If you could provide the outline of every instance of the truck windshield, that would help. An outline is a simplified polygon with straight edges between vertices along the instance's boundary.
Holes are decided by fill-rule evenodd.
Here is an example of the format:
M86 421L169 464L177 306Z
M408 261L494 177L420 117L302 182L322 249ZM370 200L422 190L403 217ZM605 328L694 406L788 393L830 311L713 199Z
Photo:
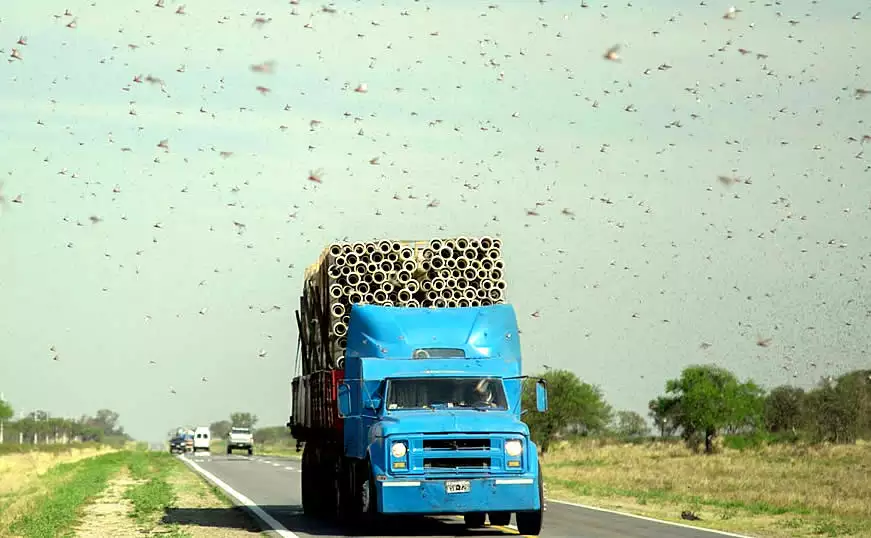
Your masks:
M447 408L508 409L502 382L500 378L481 377L428 377L424 378L389 379L387 410Z

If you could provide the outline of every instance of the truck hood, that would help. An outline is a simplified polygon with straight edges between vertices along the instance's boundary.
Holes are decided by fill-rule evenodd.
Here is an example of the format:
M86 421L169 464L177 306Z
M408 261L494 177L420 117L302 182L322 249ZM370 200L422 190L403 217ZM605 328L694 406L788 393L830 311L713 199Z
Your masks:
M507 411L478 411L469 409L459 410L445 410L441 409L433 411L405 411L395 412L381 418L380 424L382 436L404 433L508 433L528 435L529 431L527 425L517 419L514 415Z

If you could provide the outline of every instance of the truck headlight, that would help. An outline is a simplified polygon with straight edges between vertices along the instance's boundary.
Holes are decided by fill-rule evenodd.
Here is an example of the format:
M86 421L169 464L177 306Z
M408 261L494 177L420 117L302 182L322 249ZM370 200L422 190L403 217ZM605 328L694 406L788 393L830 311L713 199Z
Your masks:
M517 457L521 455L523 447L521 441L516 439L506 441L505 446L505 451L508 456L513 457Z
M391 449L391 453L394 458L399 459L404 458L407 452L407 446L402 442L394 442Z

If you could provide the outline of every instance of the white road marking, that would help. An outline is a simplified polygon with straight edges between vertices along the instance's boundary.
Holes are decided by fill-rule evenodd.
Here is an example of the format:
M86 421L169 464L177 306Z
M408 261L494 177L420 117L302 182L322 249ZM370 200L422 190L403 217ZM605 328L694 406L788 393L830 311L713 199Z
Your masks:
M278 467L281 465L278 463L272 463L273 466Z
M673 526L681 527L699 531L703 531L724 536L735 538L751 538L751 537L719 530L711 529L674 522L638 515L607 509L586 505L552 499L547 499L548 502L587 509L595 511L614 514Z
M292 467L286 466L285 469L288 470L295 470Z
M300 537L289 530L267 513L258 505L242 494L236 491L227 484L211 473L207 471L193 461L181 458L199 473L238 501L243 506L249 510L268 526L270 530L275 532L280 536L284 538L298 538Z

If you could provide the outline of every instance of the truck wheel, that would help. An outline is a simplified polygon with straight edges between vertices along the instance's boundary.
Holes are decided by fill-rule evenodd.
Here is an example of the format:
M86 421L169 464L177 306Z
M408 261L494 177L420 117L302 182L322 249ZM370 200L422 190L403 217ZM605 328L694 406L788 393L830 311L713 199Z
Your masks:
M504 526L509 525L511 518L511 512L493 512L488 514L489 522L491 525Z
M477 512L471 513L464 514L464 521L466 526L471 528L484 527L485 523L486 513L482 512Z
M303 510L304 514L309 517L314 517L316 514L316 500L312 486L312 473L311 454L307 449L303 453L301 468L302 469L301 478L301 491Z
M357 521L354 516L357 507L355 482L354 461L340 456L337 466L336 490L337 496L337 517L340 523L345 524L352 524Z
M544 501L543 490L543 483L542 476L539 474L539 491L540 507L537 511L516 512L516 521L518 533L522 535L536 535L540 534L543 522Z
M368 464L366 464L364 470L365 482L361 485L360 490L364 497L364 501L361 503L362 513L364 517L370 520L374 515L378 513L377 502L377 493L374 475L371 472L368 468Z
M249 447L247 452L249 456L253 455L253 447Z
M228 446L226 449L226 453L229 455L233 454L232 453L232 448Z
M374 516L378 513L377 504L377 496L375 482L367 461L351 460L344 471L345 501L339 508L343 513L345 522L357 528L370 526L374 521Z

